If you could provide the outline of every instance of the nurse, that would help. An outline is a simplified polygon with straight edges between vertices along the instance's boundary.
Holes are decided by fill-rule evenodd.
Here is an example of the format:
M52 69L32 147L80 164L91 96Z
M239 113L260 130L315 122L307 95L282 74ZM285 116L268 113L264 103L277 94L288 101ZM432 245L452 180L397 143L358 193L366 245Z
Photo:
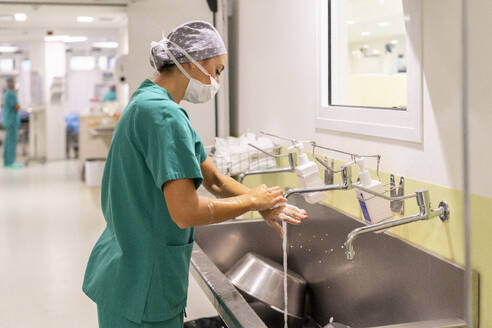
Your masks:
M110 88L110 89L105 95L102 102L110 102L115 101L117 100L116 93L116 88L113 84Z
M187 295L189 266L193 242L193 227L225 221L252 210L259 210L267 223L281 233L280 220L296 224L307 218L305 211L287 205L280 187L268 188L262 185L252 190L219 172L207 155L198 135L193 128L186 112L179 104L184 100L194 103L206 102L214 96L219 87L219 78L226 65L226 49L220 36L211 24L200 21L192 21L179 26L160 42L152 43L150 62L159 73L153 80L145 80L132 96L117 125L106 163L102 184L102 209L107 225L91 253L84 278L83 291L97 303L99 328L149 327L182 328ZM197 188L202 185L218 198L208 198L197 195Z
M20 107L15 90L15 81L13 77L9 77L7 80L7 90L4 95L3 108L3 123L6 133L3 157L4 167L17 169L22 167L22 165L16 162L16 155L18 132L20 121L18 114Z

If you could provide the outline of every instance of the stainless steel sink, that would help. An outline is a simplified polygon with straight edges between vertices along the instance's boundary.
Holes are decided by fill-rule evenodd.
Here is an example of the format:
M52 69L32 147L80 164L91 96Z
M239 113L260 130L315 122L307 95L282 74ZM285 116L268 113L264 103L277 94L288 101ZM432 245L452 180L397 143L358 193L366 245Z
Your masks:
M296 204L308 210L309 220L301 226L289 226L288 235L289 247L288 251L289 269L300 274L308 283L306 314L323 327L333 317L337 321L355 328L398 328L437 328L464 327L464 269L387 234L370 234L362 236L357 241L357 256L354 261L347 261L342 246L349 232L364 224L325 205L309 205L299 197L293 197ZM192 258L192 272L229 327L266 327L249 305L223 274L247 252L253 252L282 263L281 238L261 220L250 221L235 221L217 225L200 227L195 230L195 247Z

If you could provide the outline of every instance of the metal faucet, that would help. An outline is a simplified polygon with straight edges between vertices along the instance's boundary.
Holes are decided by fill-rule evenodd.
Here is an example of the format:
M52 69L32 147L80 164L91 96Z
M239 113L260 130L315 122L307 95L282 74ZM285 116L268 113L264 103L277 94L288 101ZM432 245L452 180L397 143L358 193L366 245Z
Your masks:
M440 201L438 209L432 209L430 202L430 197L428 189L419 190L412 194L396 197L392 197L378 193L357 184L355 188L374 195L375 196L384 198L388 200L403 200L415 197L419 208L419 213L414 215L408 216L402 218L365 226L355 229L348 234L346 242L344 243L347 260L354 260L355 254L353 243L359 236L366 233L379 231L394 227L403 225L418 221L430 219L439 216L442 221L445 222L449 220L450 213L448 204L444 201Z
M325 185L317 187L301 188L290 189L285 192L284 197L287 198L294 194L298 194L315 192L319 192L337 190L347 190L352 189L352 173L351 166L349 165L342 166L340 170L335 170L326 163L319 158L317 156L316 159L317 161L328 170L335 173L340 172L342 173L342 183L339 184Z
M260 170L253 170L244 172L239 175L238 180L241 184L245 178L250 175L268 174L275 173L294 172L295 168L294 153L292 152L287 153L278 155L269 153L259 148L252 144L248 145L263 153L269 156L277 159L284 157L288 157L289 162L289 166L284 168L279 168Z

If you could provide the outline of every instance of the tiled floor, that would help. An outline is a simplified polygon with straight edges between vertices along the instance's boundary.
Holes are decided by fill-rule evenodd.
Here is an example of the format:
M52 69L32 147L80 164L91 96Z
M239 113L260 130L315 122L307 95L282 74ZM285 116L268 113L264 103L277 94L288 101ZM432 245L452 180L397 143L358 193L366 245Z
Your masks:
M0 166L0 328L55 328L59 327L84 328L97 327L96 309L94 304L80 291L87 258L94 243L104 228L104 222L100 208L99 189L86 187L79 179L77 161L62 161L44 164L34 164L20 170L7 170ZM188 319L216 315L215 310L194 281L190 278L190 287L187 311Z

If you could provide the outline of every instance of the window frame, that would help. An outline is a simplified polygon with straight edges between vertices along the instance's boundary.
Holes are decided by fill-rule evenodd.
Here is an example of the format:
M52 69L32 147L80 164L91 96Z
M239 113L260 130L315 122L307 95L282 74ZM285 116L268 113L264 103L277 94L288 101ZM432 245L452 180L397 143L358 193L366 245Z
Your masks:
M406 22L407 56L407 105L406 110L393 110L389 108L330 105L331 79L331 60L332 40L329 29L331 21L330 12L332 1L344 1L342 0L318 0L319 22L317 32L317 59L318 69L317 106L315 127L319 129L350 133L420 143L422 142L422 110L423 106L422 91L423 82L422 65L422 0L403 0L405 14L411 17L411 20Z

